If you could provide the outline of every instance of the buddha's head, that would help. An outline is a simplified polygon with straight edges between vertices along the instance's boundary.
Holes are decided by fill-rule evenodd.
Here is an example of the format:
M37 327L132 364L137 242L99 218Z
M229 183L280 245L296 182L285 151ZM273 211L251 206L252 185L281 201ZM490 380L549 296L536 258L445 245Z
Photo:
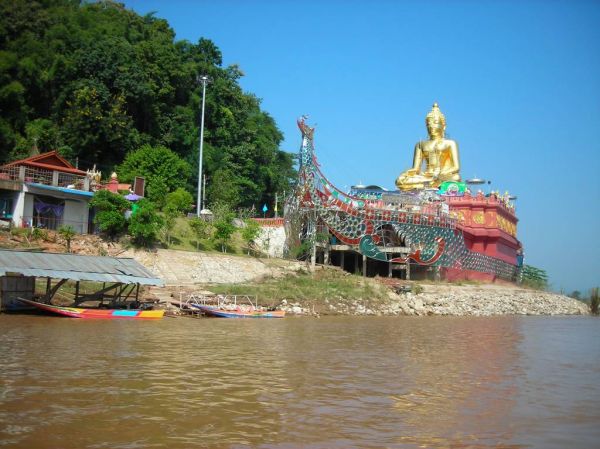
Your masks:
M437 103L434 103L431 111L427 114L426 119L426 124L429 136L433 139L438 138L443 138L444 136L446 125L445 117L440 110Z

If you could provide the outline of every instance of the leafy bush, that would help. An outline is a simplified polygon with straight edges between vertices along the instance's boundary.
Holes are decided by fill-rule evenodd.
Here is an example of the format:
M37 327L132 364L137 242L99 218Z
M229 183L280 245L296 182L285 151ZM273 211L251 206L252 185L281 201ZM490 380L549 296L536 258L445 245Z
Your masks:
M591 290L590 301L590 309L593 314L598 315L600 312L600 296L599 289L600 288L596 287Z
M31 228L31 237L35 240L41 240L48 241L48 232L43 229L37 228Z
M165 208L167 208L180 214L184 214L190 210L191 210L194 200L191 194L183 188L179 187L174 191L167 194L166 199L166 204Z
M548 287L548 279L547 274L545 270L534 267L530 265L524 265L522 272L522 284L528 287L540 290L546 290Z
M190 165L171 150L161 145L153 146L146 144L134 151L128 153L123 162L118 168L119 176L126 181L132 181L137 176L144 176L148 189L148 197L158 204L165 200L165 196L169 191L174 191L178 188L183 188L191 174L191 169Z
M260 233L260 227L259 223L255 220L251 219L244 220L245 226L242 230L241 234L243 239L246 243L248 250L248 254L250 250L250 246L258 236Z
M415 295L417 295L423 292L423 290L424 290L422 286L418 284L414 284L411 290Z
M228 203L221 202L213 205L212 209L214 216L214 223L213 221L214 232L213 237L220 246L223 253L226 252L226 247L235 231L235 227L233 223L235 216Z
M162 177L159 176L154 178L151 182L147 184L147 198L151 200L157 207L161 209L165 207L166 203L166 199L169 189L166 182Z
M67 226L61 226L58 231L59 235L66 241L66 246L67 252L71 253L71 242L76 233L73 227L69 225L65 225Z
M211 237L213 230L212 224L202 219L196 217L189 220L188 224L196 238L196 248L199 249L200 240L207 239Z
M90 207L96 207L96 214L94 218L94 222L99 228L101 232L112 238L118 235L126 229L127 223L124 212L130 208L130 203L126 199L119 195L106 190L101 190L96 192L93 198L90 202Z
M163 224L163 219L159 216L153 203L148 200L144 199L138 202L138 208L132 215L129 222L128 230L133 239L134 243L143 246L149 246L153 244Z
M232 221L225 218L218 220L214 223L214 237L216 241L220 244L222 252L226 252L226 247L229 242L235 231L235 227Z

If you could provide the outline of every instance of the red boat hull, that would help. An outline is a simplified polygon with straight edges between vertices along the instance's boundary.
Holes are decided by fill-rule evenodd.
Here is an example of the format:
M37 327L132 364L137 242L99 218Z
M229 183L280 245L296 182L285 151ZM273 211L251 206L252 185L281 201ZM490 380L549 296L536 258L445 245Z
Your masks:
M67 307L56 306L47 304L43 304L35 301L19 298L19 300L40 310L66 317L90 319L90 318L101 319L161 319L164 315L164 310L139 310L117 309L99 309Z

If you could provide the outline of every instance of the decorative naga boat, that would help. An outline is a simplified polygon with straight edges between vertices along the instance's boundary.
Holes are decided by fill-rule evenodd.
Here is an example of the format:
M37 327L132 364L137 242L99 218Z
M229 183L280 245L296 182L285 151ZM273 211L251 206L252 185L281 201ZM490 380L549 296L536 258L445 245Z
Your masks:
M343 192L330 182L321 171L314 151L314 129L307 125L303 116L297 123L302 135L300 158L299 179L294 194L289 197L286 203L286 231L288 249L304 242L318 242L320 235L326 235L330 242L334 239L337 244L346 245L365 257L379 261L406 266L409 262L417 266L430 266L437 270L443 268L447 273L452 270L471 273L476 272L512 281L517 277L519 268L513 257L494 256L473 250L465 243L465 233L467 229L463 211L453 212L453 199L441 194L435 189L422 189L410 192L386 192L382 195L372 197ZM508 240L516 247L521 244L501 227L503 216L478 212L471 215L475 226L480 227L477 232L490 230ZM490 201L482 196L480 211L490 206ZM471 198L473 202L480 200L479 196Z
M216 306L192 303L190 306L199 310L208 316L223 318L285 318L285 310L262 310L252 307L245 309L244 308L228 309Z
M65 307L40 303L35 301L22 298L17 298L22 302L42 311L62 316L74 318L97 319L161 319L164 315L165 310L150 310L106 309L87 308Z

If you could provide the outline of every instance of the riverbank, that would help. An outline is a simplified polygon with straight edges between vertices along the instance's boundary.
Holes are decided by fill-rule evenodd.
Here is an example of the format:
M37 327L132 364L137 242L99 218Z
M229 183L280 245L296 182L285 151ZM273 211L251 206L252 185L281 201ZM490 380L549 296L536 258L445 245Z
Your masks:
M201 252L158 249L152 251L128 249L116 242L108 242L95 235L75 236L71 246L74 253L123 257L133 257L165 281L167 288L147 290L147 298L160 300L166 308L169 301L200 291L208 291L218 294L248 294L256 296L261 305L283 308L289 315L392 315L428 316L433 315L468 316L518 315L589 315L589 308L586 303L558 294L522 288L514 285L437 283L380 278L366 278L348 273L334 267L319 266L312 274L305 263L275 258L258 258L210 252ZM12 249L28 245L34 249L53 252L64 252L64 243L56 233L48 232L34 241L23 232L0 232L0 246Z
M405 293L398 293L391 289L387 291L386 297L369 297L347 298L336 296L325 296L321 298L282 299L277 306L291 314L300 315L321 315L426 316L486 316L509 315L589 315L589 309L587 304L565 296L548 292L532 290L509 285L456 285L445 283L428 284L424 283L411 282L403 283L403 287L413 289ZM377 280L366 280L365 284L374 283L369 290L388 289L385 285L377 286ZM286 291L282 289L281 294L286 297Z
M279 259L261 259L210 253L194 253L166 250L159 250L154 252L128 252L124 254L135 258L167 281L167 287L160 290L154 289L150 292L165 303L170 299L185 298L197 292L220 294L244 294L256 296L260 305L281 308L291 315L314 316L332 315L415 316L445 315L450 316L541 315L589 315L589 308L587 304L560 294L524 288L510 284L466 284L439 282L409 281L385 278L367 278L347 273L336 267L317 266L315 272L310 272L304 263Z
M444 283L436 284L420 284L422 291L419 295L410 292L403 294L395 294L392 299L391 304L383 308L382 315L415 315L419 316L430 315L472 316L517 315L589 315L589 309L587 304L566 296L549 292L527 289L512 285L481 284L469 285L456 285Z

